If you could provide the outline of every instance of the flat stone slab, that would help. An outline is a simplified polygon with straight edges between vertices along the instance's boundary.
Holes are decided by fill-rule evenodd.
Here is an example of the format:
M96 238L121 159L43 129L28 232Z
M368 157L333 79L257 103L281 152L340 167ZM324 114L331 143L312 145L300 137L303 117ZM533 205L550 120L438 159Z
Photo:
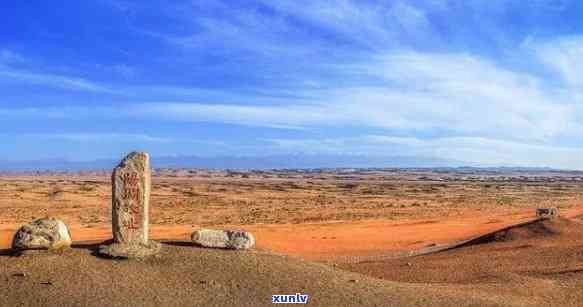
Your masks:
M249 232L234 230L222 230L204 229L200 229L193 232L191 236L192 241L197 245L204 247L211 248L233 249L238 250L243 250L252 248L255 244L255 237Z
M155 255L160 252L161 248L161 243L154 241L148 241L148 244L134 244L114 243L107 245L103 245L99 247L99 254L106 257L110 258L133 259L139 259L144 258Z

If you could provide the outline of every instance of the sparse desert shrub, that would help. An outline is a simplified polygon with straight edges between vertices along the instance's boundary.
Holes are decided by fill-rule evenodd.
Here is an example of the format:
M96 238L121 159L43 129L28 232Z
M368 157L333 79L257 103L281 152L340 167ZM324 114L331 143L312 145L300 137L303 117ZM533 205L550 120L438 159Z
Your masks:
M187 197L194 197L199 196L201 195L191 190L186 190L188 191L182 191L183 195Z
M375 192L372 188L368 187L366 188L364 188L359 191L362 194L374 194Z
M496 204L499 205L512 205L513 201L514 203L514 198L507 196L501 196L496 199Z
M48 193L47 191L47 196L51 199L53 199L58 196L64 193L65 191L63 187L59 185L52 185L54 186L50 187Z
M79 189L80 191L85 192L92 192L96 190L96 187L92 185L86 184L79 187Z
M348 189L354 189L358 187L358 184L352 183L347 183L345 184L341 184L340 183L339 188Z

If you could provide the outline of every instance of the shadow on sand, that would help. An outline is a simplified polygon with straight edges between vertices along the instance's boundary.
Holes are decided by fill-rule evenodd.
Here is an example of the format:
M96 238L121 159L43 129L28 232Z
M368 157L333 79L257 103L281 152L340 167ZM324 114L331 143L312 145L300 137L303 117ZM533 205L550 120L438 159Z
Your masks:
M100 246L104 245L108 245L114 242L112 239L102 241L97 241L79 242L71 244L71 249L82 249L89 250L92 256L104 259L112 259L112 258L102 254L99 251ZM31 252L61 252L59 251L33 250L29 251L21 252L10 249L0 249L0 257L18 257L26 253ZM189 241L185 240L157 240L164 245L177 246L186 247L203 248Z
M0 249L0 257L7 256L11 257L18 256L19 254L15 252L11 249Z

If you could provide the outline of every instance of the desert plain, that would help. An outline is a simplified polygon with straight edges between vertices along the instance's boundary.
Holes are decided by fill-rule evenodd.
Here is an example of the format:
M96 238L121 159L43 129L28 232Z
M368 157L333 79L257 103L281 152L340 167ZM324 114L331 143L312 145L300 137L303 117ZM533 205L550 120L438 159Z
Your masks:
M511 169L469 169L354 169L245 171L183 170L159 169L154 170L150 210L150 237L165 243L164 256L142 262L113 262L90 255L92 246L111 238L111 181L109 172L63 172L5 173L0 176L0 248L5 251L0 258L0 280L8 285L0 293L6 302L17 304L30 293L13 291L27 286L35 289L36 299L27 299L28 305L36 305L47 301L67 305L99 305L87 297L108 297L110 305L221 305L226 302L238 305L270 305L270 294L303 292L311 295L311 304L328 306L373 305L379 306L402 305L579 305L583 298L583 225L579 218L583 213L583 172ZM76 248L61 255L11 256L8 252L13 234L23 224L45 216L61 218L69 227ZM256 250L249 252L216 251L189 246L188 241L193 229L208 228L248 230L256 236ZM128 295L108 289L106 271L118 269L125 284L130 284ZM535 208L557 207L562 217L550 220L536 219ZM70 282L88 290L74 292L65 288ZM139 290L151 283L159 283L158 291ZM62 272L72 265L82 269L75 274ZM162 289L179 289L184 283L188 290L181 294ZM70 300L63 299L59 293L68 293ZM246 276L253 275L253 281L250 285ZM84 279L101 286L84 284ZM153 281L163 273L164 280ZM132 294L141 300L131 301Z

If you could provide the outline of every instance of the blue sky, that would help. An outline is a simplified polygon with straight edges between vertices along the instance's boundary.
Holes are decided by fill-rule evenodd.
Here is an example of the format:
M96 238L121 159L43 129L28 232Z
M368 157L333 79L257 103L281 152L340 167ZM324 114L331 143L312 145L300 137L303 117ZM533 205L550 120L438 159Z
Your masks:
M0 4L3 17L0 35L0 159L11 160L58 158L81 160L115 158L132 149L147 150L156 155L257 155L302 153L317 154L355 154L428 156L489 164L545 166L583 169L583 5L582 1L519 0L324 1L271 0L239 1L5 1Z

